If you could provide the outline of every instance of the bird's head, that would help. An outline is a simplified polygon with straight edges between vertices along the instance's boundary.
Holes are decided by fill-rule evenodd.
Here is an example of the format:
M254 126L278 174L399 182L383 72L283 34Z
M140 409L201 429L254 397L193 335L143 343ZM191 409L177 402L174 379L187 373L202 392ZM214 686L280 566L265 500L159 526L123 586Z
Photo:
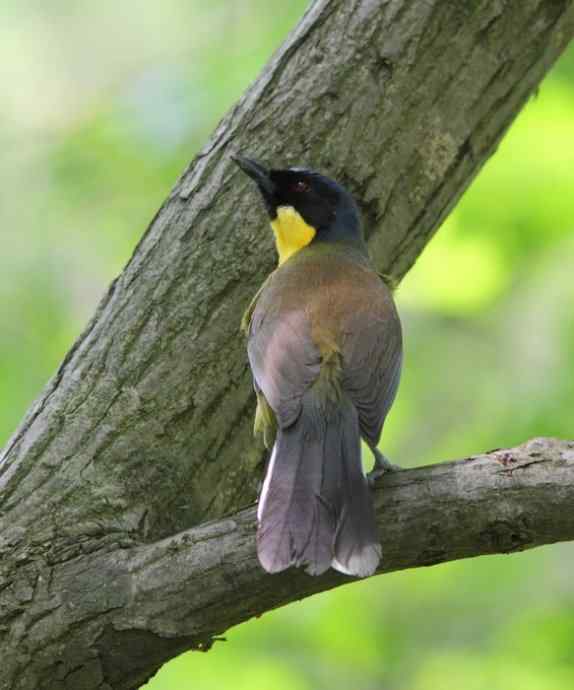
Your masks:
M344 187L333 180L317 172L305 168L269 169L254 160L235 154L233 159L243 171L256 182L265 204L275 236L280 264L298 251L312 242L340 241L363 245L359 213L353 197Z

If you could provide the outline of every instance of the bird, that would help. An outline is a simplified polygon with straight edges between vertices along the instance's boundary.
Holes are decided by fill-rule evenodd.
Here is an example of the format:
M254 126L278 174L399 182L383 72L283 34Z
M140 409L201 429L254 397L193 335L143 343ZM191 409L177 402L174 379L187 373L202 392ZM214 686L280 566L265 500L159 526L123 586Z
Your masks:
M381 561L381 546L369 481L395 468L378 448L383 425L397 392L402 364L402 329L389 282L371 265L356 201L343 185L316 171L302 167L272 169L255 160L237 153L231 156L240 169L256 183L273 231L279 264L263 283L246 312L241 325L247 336L247 351L257 402L254 429L271 451L258 502L257 515L257 553L260 565L271 574L296 566L310 575L320 575L331 568L352 577L372 576ZM362 470L361 438L374 455L374 468L367 478Z

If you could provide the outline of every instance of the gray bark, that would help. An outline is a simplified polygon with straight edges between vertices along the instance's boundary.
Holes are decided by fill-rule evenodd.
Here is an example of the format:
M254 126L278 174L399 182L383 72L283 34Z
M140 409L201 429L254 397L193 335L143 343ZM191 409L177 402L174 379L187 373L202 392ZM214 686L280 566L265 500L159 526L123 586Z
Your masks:
M308 164L345 182L359 199L373 257L380 270L400 280L497 144L511 122L574 33L573 0L517 0L468 3L461 0L324 0L316 2L236 107L226 117L156 215L124 271L111 286L94 317L0 456L0 688L134 688L169 657L184 649L208 643L214 633L255 613L343 581L333 576L310 581L298 573L267 579L253 561L253 512L190 530L193 526L239 510L253 501L264 455L251 438L253 398L243 343L237 332L241 313L274 262L271 238L248 183L230 163L228 154L239 149L269 162ZM394 490L401 496L401 516L411 511L418 481L433 483L432 531L393 533L385 516L385 568L402 567L488 552L472 525L489 506L460 500L449 481L460 469L442 467L400 474L385 481L385 510L392 510ZM528 521L500 511L496 525L483 514L484 539L519 539L518 547L573 537L566 509L551 515L548 498L567 492L565 477L571 470L571 451L556 445L553 463L531 462L514 474L489 473L491 496L504 478L531 507ZM442 511L455 516L456 529L449 537L437 524ZM410 477L414 477L410 495L397 489ZM514 477L539 479L525 489ZM513 488L503 494L510 506Z
M259 567L255 548L256 508L249 508L223 519L202 525L150 544L89 552L53 565L49 582L22 569L27 576L5 589L5 601L26 609L24 628L14 623L13 639L25 645L22 660L29 648L35 650L32 666L8 659L8 674L18 667L10 688L134 688L146 680L165 660L185 649L206 650L228 628L263 612L353 580L334 571L317 578L293 569L271 577ZM465 460L397 472L380 479L376 488L375 501L383 548L382 573L486 554L509 553L574 537L574 443L540 438L513 449L497 450ZM35 675L40 668L50 675Z

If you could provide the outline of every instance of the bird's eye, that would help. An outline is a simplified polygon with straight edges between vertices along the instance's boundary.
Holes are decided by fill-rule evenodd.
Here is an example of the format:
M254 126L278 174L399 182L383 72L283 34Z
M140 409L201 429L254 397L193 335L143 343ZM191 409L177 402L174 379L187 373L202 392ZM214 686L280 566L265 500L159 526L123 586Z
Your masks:
M300 180L293 185L291 189L293 191L298 193L307 192L311 189L310 188L309 184L305 182Z

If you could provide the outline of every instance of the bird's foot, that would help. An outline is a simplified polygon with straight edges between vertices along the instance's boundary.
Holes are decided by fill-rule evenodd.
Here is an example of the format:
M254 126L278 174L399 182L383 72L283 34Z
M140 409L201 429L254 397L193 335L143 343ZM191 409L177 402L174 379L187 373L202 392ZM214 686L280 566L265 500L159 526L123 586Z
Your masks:
M376 448L370 450L372 450L375 460L373 468L367 475L367 480L370 486L373 487L378 479L386 473L398 471L403 469L399 466L391 463L387 457Z

